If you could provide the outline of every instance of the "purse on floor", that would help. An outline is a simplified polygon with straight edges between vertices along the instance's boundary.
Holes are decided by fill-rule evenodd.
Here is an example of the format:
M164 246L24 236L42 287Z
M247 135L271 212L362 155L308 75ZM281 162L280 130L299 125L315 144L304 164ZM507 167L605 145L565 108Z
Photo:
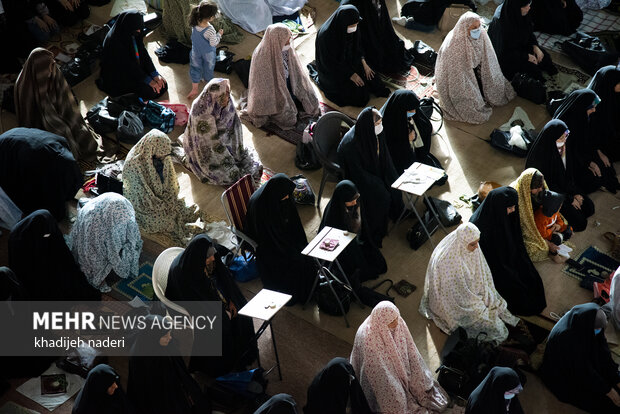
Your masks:
M544 104L547 99L546 87L545 87L544 83L524 73L516 73L512 79L511 84L515 90L518 96L529 100L537 104Z
M414 57L414 61L413 63L422 75L429 76L433 74L437 57L437 54L434 49L422 41L420 40L416 40L411 51Z
M461 216L456 209L450 202L432 197L428 197L428 199L437 213L441 222L444 227L451 227L459 224L462 220ZM423 203L429 208L426 198Z
M216 49L216 61L214 70L220 72L228 74L232 73L233 67L232 62L233 64L233 58L235 54L229 51L227 46L221 46Z

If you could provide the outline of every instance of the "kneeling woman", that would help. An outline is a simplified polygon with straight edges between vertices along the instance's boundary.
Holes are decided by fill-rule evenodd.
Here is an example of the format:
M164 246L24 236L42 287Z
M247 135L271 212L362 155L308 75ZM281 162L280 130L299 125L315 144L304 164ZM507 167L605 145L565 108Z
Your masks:
M165 80L157 71L143 43L142 32L144 28L143 15L135 10L131 10L120 13L104 41L101 57L101 68L100 77L97 81L98 87L109 95L114 97L129 93L135 93L147 100L155 99L167 92L167 84Z
M442 413L448 405L448 396L439 384L433 379L433 375L422 358L414 342L410 332L397 307L391 302L383 301L376 306L359 328L356 334L350 361L356 373L372 412L383 413Z
M620 413L620 376L617 365L612 358L603 329L607 324L607 318L603 310L593 302L575 306L558 321L549 335L542 363L539 372L545 384L559 400L573 405L591 413Z
M508 336L507 324L514 326L520 321L508 311L506 301L500 296L495 287L490 269L482 252L478 247L480 232L474 224L468 222L461 225L441 241L432 254L427 270L423 296L419 308L421 314L427 318L432 319L443 332L449 334L460 326L467 331L468 337L475 337L482 332L487 333L487 340L502 343Z
M486 32L482 29L480 17L472 12L467 12L460 17L454 29L450 31L439 50L435 70L436 83L440 99L440 104L447 119L476 124L486 122L492 114L492 107L504 105L515 98L516 94L509 82L504 78L492 45Z
M303 67L292 45L292 34L289 28L281 23L269 25L265 32L264 37L253 53L249 76L248 105L242 114L242 118L249 120L257 127L261 127L270 122L284 129L294 128L298 119L304 117L318 117L320 113L319 108L319 102L307 73Z
M339 7L323 25L318 32L316 40L316 53L315 53L319 87L331 101L340 106L364 106L370 98L370 92L379 97L388 97L390 92L368 64L364 58L358 27L360 16L358 9L350 4Z

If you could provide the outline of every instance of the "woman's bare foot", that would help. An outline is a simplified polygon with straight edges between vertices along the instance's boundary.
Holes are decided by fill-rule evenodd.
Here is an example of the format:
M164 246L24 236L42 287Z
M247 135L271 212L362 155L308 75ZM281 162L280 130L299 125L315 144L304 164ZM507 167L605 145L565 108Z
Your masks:
M193 88L187 96L188 101L189 100L193 100L198 94L198 90Z

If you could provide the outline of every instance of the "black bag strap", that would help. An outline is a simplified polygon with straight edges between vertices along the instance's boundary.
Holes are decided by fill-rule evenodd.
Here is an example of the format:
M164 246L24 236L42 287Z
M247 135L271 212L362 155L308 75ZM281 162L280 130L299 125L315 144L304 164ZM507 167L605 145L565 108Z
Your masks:
M385 295L390 298L393 299L395 298L389 294L389 292L393 287L394 283L393 280L389 279L384 279L374 286L370 288L373 290L376 290L381 286L386 283L390 284L389 285L386 291Z

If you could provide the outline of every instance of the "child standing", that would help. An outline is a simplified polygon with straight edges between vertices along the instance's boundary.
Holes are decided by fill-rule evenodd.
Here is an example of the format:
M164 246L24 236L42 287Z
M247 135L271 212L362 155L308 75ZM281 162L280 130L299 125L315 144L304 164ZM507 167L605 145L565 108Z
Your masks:
M559 211L565 198L564 195L548 190L545 190L542 196L542 206L535 210L534 217L537 228L542 237L546 240L549 247L549 252L552 259L556 262L562 262L567 258L558 257L557 251L557 247L572 236L572 229L564 220Z
M204 0L192 8L189 15L189 24L192 28L192 36L191 34L192 48L190 54L190 77L192 81L192 89L187 96L188 99L193 99L199 94L198 85L201 79L207 82L212 79L216 60L216 48L220 41L223 30L216 31L211 24L218 11L217 6L209 1Z

